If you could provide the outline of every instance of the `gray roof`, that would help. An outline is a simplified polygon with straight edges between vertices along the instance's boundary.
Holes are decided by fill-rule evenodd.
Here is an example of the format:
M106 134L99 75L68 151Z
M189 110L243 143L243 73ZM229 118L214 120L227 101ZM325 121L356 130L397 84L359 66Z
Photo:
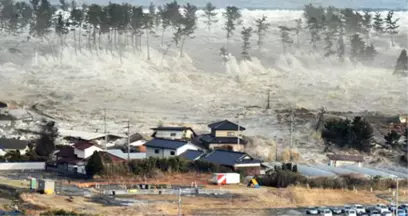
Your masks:
M248 164L259 163L260 165L261 161L259 160L253 159L252 157L247 154L243 152L237 152L225 150L214 150L201 158L200 160L226 166L233 166L239 164ZM246 157L250 157L248 159L244 158Z
M192 130L192 128L188 127L170 127L160 126L156 128L150 128L153 130L158 131L160 130L177 131Z
M25 149L30 142L31 141L24 140L10 139L4 138L0 138L0 147L1 149L18 150L16 149L20 150Z
M195 160L197 159L204 154L204 152L199 150L188 150L186 151L179 156L188 160Z
M118 149L110 149L105 151L113 155L126 160L128 159L128 155L127 152L123 152L122 150ZM134 153L129 153L129 158L132 159L145 159L146 157L146 153L144 152L138 152Z
M238 125L230 121L226 120L222 121L221 121L210 124L207 126L213 130L238 130ZM239 130L247 130L244 127L240 126L239 125Z
M185 141L171 140L155 138L145 143L146 148L147 147L158 148L173 149L175 150L187 144L187 142Z

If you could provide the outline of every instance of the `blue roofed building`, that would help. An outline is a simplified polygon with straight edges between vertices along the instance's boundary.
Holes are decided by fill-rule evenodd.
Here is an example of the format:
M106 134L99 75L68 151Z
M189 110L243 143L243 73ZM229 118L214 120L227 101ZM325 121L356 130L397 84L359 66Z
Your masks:
M206 153L199 151L193 151L189 150L180 156L186 159L191 160L198 160L211 163L230 168L235 171L240 171L247 175L259 175L261 168L261 161L254 158L246 153L242 152L236 152L228 150L223 150L219 149Z
M163 139L157 138L155 138L145 143L146 149L146 157L153 157L164 158L178 156L182 154L188 150L198 150L201 148L200 147L188 141L174 140Z

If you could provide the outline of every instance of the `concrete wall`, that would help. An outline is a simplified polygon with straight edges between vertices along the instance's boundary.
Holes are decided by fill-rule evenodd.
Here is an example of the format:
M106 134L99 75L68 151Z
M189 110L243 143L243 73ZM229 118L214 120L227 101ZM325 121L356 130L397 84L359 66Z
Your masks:
M161 131L157 131L155 135L156 138L173 139L183 139L185 138L185 134L184 131L169 131L159 130Z
M45 162L15 162L11 163L1 162L0 165L0 170L45 170Z

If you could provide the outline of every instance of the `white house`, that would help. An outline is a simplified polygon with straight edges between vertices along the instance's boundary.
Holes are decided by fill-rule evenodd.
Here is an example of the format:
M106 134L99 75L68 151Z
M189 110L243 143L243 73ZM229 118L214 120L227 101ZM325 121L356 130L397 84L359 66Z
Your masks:
M163 139L180 140L191 140L195 135L195 133L192 128L188 127L165 127L159 126L161 127L153 128L152 129L154 132L152 136L152 137L157 138Z
M178 156L184 153L185 151L190 150L196 150L200 149L199 147L187 141L169 140L156 138L149 141L145 144L146 148L146 157L157 157L162 158Z
M84 159L89 157L96 151L103 151L102 149L96 146L91 143L87 142L78 142L74 144L74 154L79 158Z
M344 155L332 154L327 155L327 156L329 160L329 166L336 167L347 165L357 165L360 167L361 167L363 160L364 162L363 156L359 155Z
M0 138L0 156L4 156L7 152L12 151L19 151L21 156L27 154L25 153L29 150L28 143L29 145L29 141L25 140L11 139L4 138Z

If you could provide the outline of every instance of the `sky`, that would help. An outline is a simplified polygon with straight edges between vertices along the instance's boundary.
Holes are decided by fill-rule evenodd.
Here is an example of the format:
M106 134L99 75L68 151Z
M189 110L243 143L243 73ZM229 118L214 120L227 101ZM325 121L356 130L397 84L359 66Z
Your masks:
M341 8L345 8L346 7L356 9L383 9L404 10L408 10L408 0L212 0L211 2L219 8L223 8L229 5L233 5L241 8L254 9L300 9L306 4L312 3L316 5L327 6L333 6ZM173 0L76 0L79 2L84 2L88 4L95 3L106 4L110 1L114 3L118 3L127 2L132 4L143 5L148 5L151 1L156 4L161 4L166 3ZM182 4L189 2L196 5L200 7L204 6L208 0L178 0L179 3ZM58 2L58 0L53 0L54 4Z

